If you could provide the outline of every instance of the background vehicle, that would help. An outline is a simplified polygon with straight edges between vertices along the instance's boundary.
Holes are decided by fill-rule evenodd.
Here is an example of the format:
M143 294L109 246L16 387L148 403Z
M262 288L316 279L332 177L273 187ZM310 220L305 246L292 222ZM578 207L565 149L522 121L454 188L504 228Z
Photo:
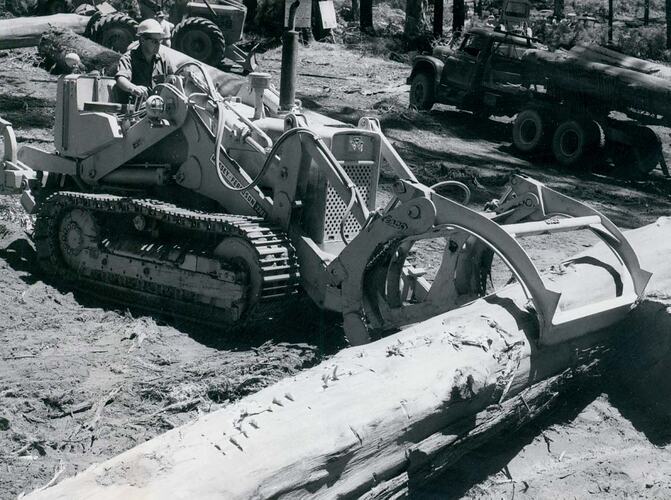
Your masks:
M622 174L633 176L645 175L661 163L665 170L659 137L647 125L670 123L671 115L667 97L671 86L668 70L660 66L601 47L576 46L569 51L550 52L528 37L476 27L469 31L455 50L437 47L431 55L421 55L414 59L412 72L407 82L411 84L410 105L427 111L437 102L450 104L483 116L516 116L513 126L513 143L522 152L535 153L550 149L559 163L568 166L577 165L586 153L605 148ZM622 114L618 120L613 115L613 111Z
M242 39L247 9L243 3L236 0L224 0L212 1L204 0L200 2L176 2L170 13L170 20L176 24L172 36L172 47L194 58L214 67L246 73L255 70L256 64L253 53L248 53L236 46ZM91 6L86 0L76 0L69 5L78 14L91 16L84 35L97 43L121 53L134 41L138 20L153 18L161 8L161 4L153 0L139 0L139 11L136 18L118 10L106 2ZM66 10L66 4L50 5L50 11Z

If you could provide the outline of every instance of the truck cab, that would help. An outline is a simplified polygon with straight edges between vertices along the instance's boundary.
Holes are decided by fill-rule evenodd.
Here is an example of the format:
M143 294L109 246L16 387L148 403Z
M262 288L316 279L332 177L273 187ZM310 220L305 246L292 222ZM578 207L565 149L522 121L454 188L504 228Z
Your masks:
M415 58L411 75L407 81L411 85L410 104L417 109L429 110L435 102L455 105L462 109L477 111L487 108L500 108L508 99L523 91L521 58L525 51L536 46L530 38L516 34L484 28L473 28L466 33L458 43L448 47L442 46L436 47L431 55L420 55ZM499 111L505 112L505 105Z

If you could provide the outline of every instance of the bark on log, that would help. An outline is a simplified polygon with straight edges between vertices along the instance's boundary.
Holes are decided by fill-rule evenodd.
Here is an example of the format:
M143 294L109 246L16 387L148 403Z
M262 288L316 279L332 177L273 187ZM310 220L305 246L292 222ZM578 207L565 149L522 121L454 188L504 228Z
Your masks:
M71 72L65 62L65 55L72 52L77 53L81 60L81 72L88 72L96 70L105 75L114 75L115 73L120 54L72 31L59 28L53 28L43 34L38 46L38 53L45 59L46 67L50 69L52 73L61 74Z
M393 497L429 477L490 436L542 412L571 377L590 368L601 349L608 347L629 327L640 326L639 336L660 328L668 329L671 317L664 306L653 318L640 307L621 325L556 346L537 349L533 341L536 327L532 318L513 302L521 298L517 287L509 287L496 297L483 299L366 346L346 349L322 364L145 443L56 486L29 496L36 499L111 498L316 498ZM655 273L647 290L652 301L666 296L671 288L671 265L667 257L671 244L671 219L661 219L655 224L627 233L645 268ZM564 303L577 303L612 285L613 277L602 269L582 262L551 278L563 289L579 293ZM611 252L603 247L596 247L588 254L612 263Z
M65 30L71 30L76 33L83 34L90 18L87 16L82 16L74 14L58 14L49 16L31 17L4 19L0 20L0 49L7 49L36 46L39 44L41 36L46 32L53 28L59 28Z

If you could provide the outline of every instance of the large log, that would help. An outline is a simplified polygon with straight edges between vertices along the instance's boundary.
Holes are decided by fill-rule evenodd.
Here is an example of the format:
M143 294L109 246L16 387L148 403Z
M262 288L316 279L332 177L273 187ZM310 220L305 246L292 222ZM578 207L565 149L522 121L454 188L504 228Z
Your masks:
M68 29L53 28L43 34L38 45L38 53L45 59L45 64L53 73L62 74L70 71L65 61L65 55L72 52L77 53L80 58L82 67L79 69L85 72L90 72L96 70L106 75L114 75L121 54L105 47Z
M75 14L57 14L49 16L29 17L2 19L0 21L0 49L11 49L15 48L37 46L43 34L53 28L59 28L65 30L71 30L76 33L83 34L90 18L87 16L82 16Z
M483 299L371 344L343 350L327 362L147 442L51 488L29 496L34 499L111 498L277 498L396 497L455 461L464 452L486 441L493 434L531 418L548 407L569 380L594 365L599 352L613 345L613 336L624 335L622 327L600 331L560 345L539 349L535 347L536 323L520 305L520 288L510 287L493 297ZM667 256L671 247L671 221L662 218L656 224L627 233L645 268L654 272L645 305L667 296L671 285L671 264ZM563 302L570 307L613 286L613 276L583 259L552 276L552 282L575 296ZM634 311L626 321L649 331L668 327L671 318L664 305L659 308L664 318ZM601 245L588 253L604 262L612 262L612 254Z

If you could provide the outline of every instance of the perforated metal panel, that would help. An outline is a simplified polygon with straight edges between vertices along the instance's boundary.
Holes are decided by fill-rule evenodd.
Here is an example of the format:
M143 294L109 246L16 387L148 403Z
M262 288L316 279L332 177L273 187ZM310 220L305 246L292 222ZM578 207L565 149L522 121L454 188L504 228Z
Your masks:
M341 199L333 187L329 184L327 188L324 233L324 241L341 241L340 230L341 221L345 213L347 207L346 202ZM371 187L374 181L373 176L375 169L373 162L341 162L345 171L355 184L358 192L368 207L369 205ZM344 226L344 233L346 238L350 240L360 232L361 227L357 220L350 214Z

